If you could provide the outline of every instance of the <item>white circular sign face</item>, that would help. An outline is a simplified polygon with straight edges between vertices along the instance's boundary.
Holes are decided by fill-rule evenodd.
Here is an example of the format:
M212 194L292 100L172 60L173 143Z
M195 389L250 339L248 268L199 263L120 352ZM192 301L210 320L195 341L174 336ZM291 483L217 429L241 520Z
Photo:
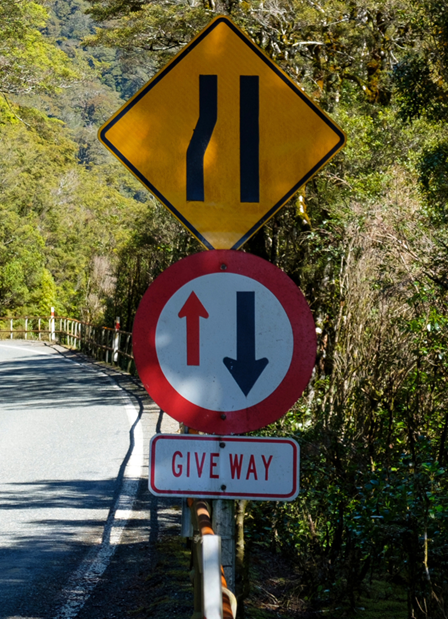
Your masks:
M166 379L176 391L188 401L202 408L214 411L238 411L260 403L273 393L283 380L290 367L294 348L294 338L290 321L280 302L268 288L256 280L240 274L223 272L204 275L187 282L171 296L161 311L156 327L155 346L160 367Z
M307 385L315 363L316 347L315 327L310 309L298 287L283 271L266 261L245 252L218 250L193 254L172 265L155 279L143 297L135 318L133 330L133 352L138 373L146 390L161 409L190 428L204 432L221 435L244 433L268 425L285 414L298 399Z

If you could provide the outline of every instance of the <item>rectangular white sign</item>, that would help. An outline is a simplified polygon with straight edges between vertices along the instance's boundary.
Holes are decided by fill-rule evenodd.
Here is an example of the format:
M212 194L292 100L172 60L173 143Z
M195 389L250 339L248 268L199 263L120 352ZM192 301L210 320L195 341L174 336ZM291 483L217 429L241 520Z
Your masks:
M149 469L149 489L154 495L165 496L224 498L266 500L293 500L299 493L299 446L296 441L286 438L199 435L174 435L160 434L153 437L150 442Z

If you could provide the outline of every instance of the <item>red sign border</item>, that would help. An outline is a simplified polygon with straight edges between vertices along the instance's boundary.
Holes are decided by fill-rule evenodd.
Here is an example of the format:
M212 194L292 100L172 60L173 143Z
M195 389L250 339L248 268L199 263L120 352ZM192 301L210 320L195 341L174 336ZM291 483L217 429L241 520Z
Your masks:
M302 293L292 280L278 267L254 255L234 250L210 250L191 255L170 266L151 284L142 299L136 314L133 330L133 353L138 373L145 388L156 403L173 418L189 427L211 434L238 434L259 429L275 421L285 414L298 399L309 382L315 361L316 349L316 338L315 327L311 312ZM223 412L206 409L189 402L174 389L163 374L158 360L155 343L156 328L161 312L170 298L185 284L198 277L215 273L235 273L252 278L269 289L281 304L287 315L292 327L294 342L290 367L280 385L262 402L244 409Z
M300 446L295 440L284 437L246 437L226 436L206 435L208 436L185 434L179 435L157 434L151 438L150 445L148 487L155 496L166 496L191 497L198 498L203 497L240 499L245 498L255 500L294 500L300 492L299 479L299 460ZM242 442L246 443L251 441L259 443L285 443L290 444L293 448L293 491L287 495L277 494L244 493L210 492L179 491L160 490L155 487L154 479L155 473L156 444L161 440L167 440L192 440L200 442L207 441L211 441L216 442L220 441L237 443Z

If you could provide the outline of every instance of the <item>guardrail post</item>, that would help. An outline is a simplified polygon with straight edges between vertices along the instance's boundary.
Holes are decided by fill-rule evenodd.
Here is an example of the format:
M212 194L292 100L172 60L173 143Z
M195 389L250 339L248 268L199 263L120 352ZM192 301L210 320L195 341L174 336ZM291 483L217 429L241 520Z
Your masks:
M191 516L191 511L186 498L182 498L182 503L181 526L181 531L180 536L186 538L192 538L194 535L193 524Z
M13 339L13 320L11 317L10 322L10 339Z
M105 359L107 363L107 357L108 351L104 348L105 344L104 345L105 335L105 328L103 327L101 327L101 350L103 351L105 350L104 355L104 357L103 357L103 353L102 351L101 354L101 360ZM107 345L107 339L106 341L106 347Z
M54 307L51 307L50 330L50 335L51 341L54 341L55 339L55 311Z
M115 322L115 331L113 341L113 355L112 359L114 363L118 363L118 354L120 342L120 332L119 334L120 326L120 317L116 317Z
M132 346L129 346L129 345L131 341L131 335L130 333L127 337L126 342L126 354L129 354L129 351L130 349L132 354ZM131 368L132 364L132 360L130 357L127 364L127 372L130 373Z
M28 323L28 318L26 315L25 320L25 339L27 339Z
M202 560L202 578L203 614L206 619L223 619L222 589L221 572L221 539L219 535L204 535L202 538L201 550Z

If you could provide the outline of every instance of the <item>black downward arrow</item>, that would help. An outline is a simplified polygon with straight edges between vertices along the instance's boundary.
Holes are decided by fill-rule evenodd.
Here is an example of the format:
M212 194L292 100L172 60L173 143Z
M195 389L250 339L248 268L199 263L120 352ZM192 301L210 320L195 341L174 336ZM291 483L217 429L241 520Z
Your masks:
M237 292L237 322L236 326L237 344L237 359L232 359L228 357L223 358L223 362L242 391L247 396L263 371L269 362L267 358L255 360L255 292Z

